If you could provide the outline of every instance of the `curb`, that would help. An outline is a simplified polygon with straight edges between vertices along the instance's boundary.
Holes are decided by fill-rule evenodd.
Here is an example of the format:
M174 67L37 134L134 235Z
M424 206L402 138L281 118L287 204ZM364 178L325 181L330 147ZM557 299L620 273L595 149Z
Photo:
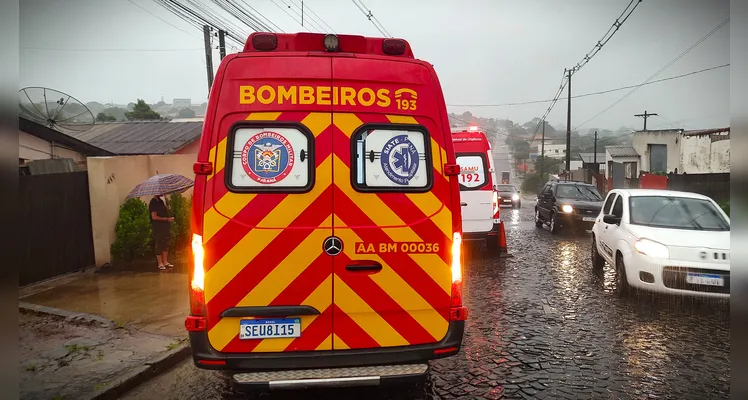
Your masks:
M86 400L114 400L119 398L132 389L171 368L188 358L191 353L189 343L186 338L181 344L173 349L165 351L147 362L143 366L137 367L121 376L116 379L107 385L108 387L86 398Z
M96 391L91 395L84 398L86 400L116 400L130 390L178 364L188 358L192 354L188 339L184 338L175 348L160 353L144 363L144 365L132 368L108 383L106 388ZM19 302L19 312L51 315L74 323L99 324L105 327L113 328L117 326L115 322L101 316L84 313L80 313L23 302Z
M89 324L98 323L105 327L116 327L116 322L100 316L91 314L74 312L50 307L30 303L19 301L19 310L20 312L50 315L58 317L74 323L85 323Z

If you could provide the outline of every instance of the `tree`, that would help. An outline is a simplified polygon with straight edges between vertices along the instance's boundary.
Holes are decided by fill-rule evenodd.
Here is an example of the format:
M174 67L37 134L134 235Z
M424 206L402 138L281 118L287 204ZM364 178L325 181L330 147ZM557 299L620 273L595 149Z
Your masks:
M96 120L98 122L112 122L116 121L116 117L109 115L108 115L103 112L99 112L97 115Z
M184 108L180 110L179 109L178 116L181 118L191 118L195 117L195 112L190 108Z
M161 120L161 115L151 109L151 108L143 99L138 99L136 104L133 107L131 112L127 112L125 115L128 120Z

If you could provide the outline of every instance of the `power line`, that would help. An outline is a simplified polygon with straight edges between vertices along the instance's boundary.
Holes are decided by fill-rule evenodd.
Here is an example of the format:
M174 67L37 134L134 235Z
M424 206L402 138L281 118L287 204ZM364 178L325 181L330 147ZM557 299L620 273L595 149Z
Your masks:
M360 0L351 0L362 12L372 24L383 36L388 37L392 37L392 35L390 34L373 14L371 10Z
M603 36L595 45L590 52L587 53L571 70L572 75L580 70L585 65L606 45L639 5L642 0L631 0L628 6L614 22L608 30Z
M199 40L203 40L202 39L181 28L162 18L150 11L136 3L132 0L128 0L128 2L144 11L145 12L160 20L165 23Z
M723 27L729 22L730 18L729 17L696 42L648 78L640 85L634 88L609 106L598 113L575 128L575 130L590 122L614 107L635 92L644 84L649 82L661 73L683 57L716 32Z
M730 66L730 63L720 65L670 77L643 83L594 92L572 96L572 99L600 95L627 89L636 88L662 82L681 78ZM491 104L448 104L447 107L500 107L526 105L543 103L547 103L553 101L553 99L547 99L543 100L537 100L522 102Z
M307 10L312 13L312 15L318 19L323 25L333 33L337 33L330 25L315 12L312 8L307 5L304 5L304 9Z
M305 29L310 32L312 31L308 28L308 27L301 24L301 22L289 13L286 8L283 7L276 2L276 0L271 0L271 2L293 20L300 25Z

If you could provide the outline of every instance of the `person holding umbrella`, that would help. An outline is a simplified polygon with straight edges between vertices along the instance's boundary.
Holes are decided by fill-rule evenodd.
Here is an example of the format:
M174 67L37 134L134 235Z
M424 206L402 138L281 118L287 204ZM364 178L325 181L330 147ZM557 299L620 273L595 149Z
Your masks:
M152 233L155 245L155 251L159 270L164 270L175 267L168 260L168 251L171 240L171 222L174 222L174 217L170 217L166 204L163 198L164 195L175 193L180 193L185 191L194 185L194 181L181 175L175 174L162 174L156 175L137 185L126 198L141 197L150 195L154 195L149 204L149 211L152 229Z
M175 267L168 262L168 251L171 240L171 224L174 220L174 217L170 217L165 202L161 195L154 195L149 204L149 209L156 256L159 270L164 270Z

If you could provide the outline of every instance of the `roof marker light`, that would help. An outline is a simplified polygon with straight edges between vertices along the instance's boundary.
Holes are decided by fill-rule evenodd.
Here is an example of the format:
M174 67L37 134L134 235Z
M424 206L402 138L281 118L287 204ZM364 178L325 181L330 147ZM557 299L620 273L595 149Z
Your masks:
M384 54L390 55L397 56L405 54L406 48L405 40L388 38L383 40L382 45L382 50Z
M478 131L479 127L478 129L478 126L471 126L467 129L470 131Z
M329 34L324 37L324 45L326 50L330 52L335 52L340 50L339 48L340 42L339 44L339 39L336 35L332 34Z

